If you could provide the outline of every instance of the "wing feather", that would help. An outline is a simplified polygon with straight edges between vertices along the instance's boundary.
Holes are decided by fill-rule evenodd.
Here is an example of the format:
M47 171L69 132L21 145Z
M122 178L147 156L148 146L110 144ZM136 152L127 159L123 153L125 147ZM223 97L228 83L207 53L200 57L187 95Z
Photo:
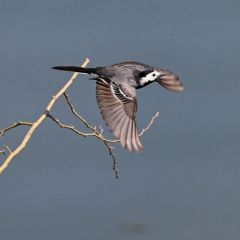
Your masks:
M104 120L109 128L113 133L115 137L119 139L122 146L132 152L139 152L143 150L143 147L141 143L137 132L136 125L136 113L137 109L136 92L135 88L123 83L112 82L107 79L97 78L96 90L96 94L97 102Z

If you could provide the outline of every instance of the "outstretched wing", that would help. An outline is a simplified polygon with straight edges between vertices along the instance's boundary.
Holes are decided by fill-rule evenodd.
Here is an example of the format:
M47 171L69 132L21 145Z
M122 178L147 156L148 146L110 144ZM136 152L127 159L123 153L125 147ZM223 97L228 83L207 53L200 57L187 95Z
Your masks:
M123 83L124 84L117 83L101 78L97 78L96 87L96 92L97 102L104 120L109 128L113 133L115 137L119 139L122 146L132 152L139 152L143 150L143 147L141 143L137 132L136 125L136 113L137 109L136 92L135 88Z

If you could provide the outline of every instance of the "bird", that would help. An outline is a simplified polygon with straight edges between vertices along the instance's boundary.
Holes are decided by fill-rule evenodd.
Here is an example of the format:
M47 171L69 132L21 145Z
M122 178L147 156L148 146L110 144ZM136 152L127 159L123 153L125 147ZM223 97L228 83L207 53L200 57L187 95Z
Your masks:
M102 67L86 68L75 66L56 66L52 69L74 72L78 72L90 75L92 80L96 80L96 98L102 116L109 129L120 142L123 148L127 149L131 152L142 152L144 148L140 140L137 130L136 117L137 107L136 90L155 82L159 84L166 89L172 91L179 92L183 90L183 85L178 75L175 74L168 70L155 67L143 63L132 61L128 61Z

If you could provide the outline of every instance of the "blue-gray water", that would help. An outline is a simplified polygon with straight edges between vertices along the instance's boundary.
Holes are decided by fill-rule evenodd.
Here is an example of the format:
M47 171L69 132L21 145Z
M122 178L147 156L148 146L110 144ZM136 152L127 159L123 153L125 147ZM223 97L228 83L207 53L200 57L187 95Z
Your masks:
M5 240L20 239L97 239L102 240L111 239L228 240L238 240L240 236L240 113L239 109L240 91L240 70L239 66L240 52L240 2L236 0L224 1L156 1L73 1L22 1L0 0L0 76L1 80L0 109L0 128L19 120L33 121L41 114L49 99L65 82L71 74L51 70L51 66L67 64L80 65L85 57L89 57L93 66L106 65L127 60L134 60L169 69L180 75L186 90L178 94L169 92L155 84L138 91L138 127L142 128L156 111L160 110L160 117L142 139L146 150L141 154L131 154L117 147L115 153L119 162L120 179L116 180L111 169L111 160L102 144L94 139L82 139L65 130L59 129L50 119L40 127L25 150L0 177L0 238ZM95 125L102 125L107 133L95 100L95 84L84 77L74 84L69 93L75 105L84 116ZM67 123L77 124L63 100L59 100L53 110L54 115ZM13 131L0 140L1 144L16 146L24 135L27 128L23 127Z

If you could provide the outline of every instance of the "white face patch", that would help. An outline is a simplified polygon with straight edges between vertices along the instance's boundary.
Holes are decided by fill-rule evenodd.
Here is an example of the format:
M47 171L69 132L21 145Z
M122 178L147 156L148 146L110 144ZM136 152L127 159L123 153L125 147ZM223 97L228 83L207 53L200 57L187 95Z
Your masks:
M140 85L142 86L157 79L160 75L161 74L157 71L155 70L149 73L144 77L143 76L140 80Z

